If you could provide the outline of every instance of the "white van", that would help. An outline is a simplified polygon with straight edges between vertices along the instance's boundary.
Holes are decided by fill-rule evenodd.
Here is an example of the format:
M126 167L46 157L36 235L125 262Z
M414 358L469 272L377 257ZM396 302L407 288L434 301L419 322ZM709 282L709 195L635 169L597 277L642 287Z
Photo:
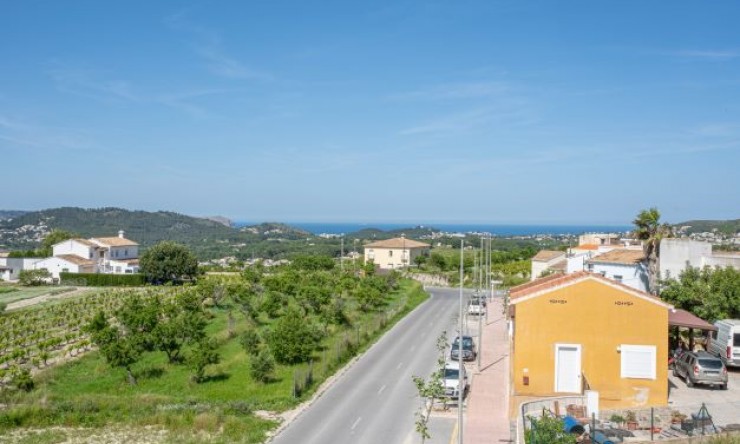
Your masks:
M719 320L714 324L718 331L711 332L711 340L709 344L709 352L718 356L725 362L726 366L740 367L740 320L735 319Z

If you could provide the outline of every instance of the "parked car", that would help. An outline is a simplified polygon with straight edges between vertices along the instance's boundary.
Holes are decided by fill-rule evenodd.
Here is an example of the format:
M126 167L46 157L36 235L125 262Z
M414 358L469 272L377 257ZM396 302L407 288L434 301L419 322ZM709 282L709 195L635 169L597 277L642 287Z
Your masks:
M717 328L717 331L713 331L707 348L709 352L718 356L723 360L726 366L740 367L740 320L734 319L719 320L714 324Z
M487 307L487 299L486 295L477 293L472 296L471 297L471 303L474 302L480 303L483 307Z
M444 396L455 399L459 397L460 379L460 375L462 372L462 377L463 397L468 389L468 381L464 365L458 362L447 362L444 367L443 376Z
M688 388L696 384L702 384L721 387L720 388L726 391L728 384L728 375L726 367L721 359L705 351L695 352L688 351L683 353L675 360L673 372L674 376L680 377L684 379Z
M468 307L468 315L478 316L480 315L484 315L485 313L485 308L479 301L471 300L471 301Z
M463 335L462 340L462 359L465 361L471 361L475 359L477 355L475 344L472 337ZM456 361L460 359L459 337L454 340L451 346L450 355L450 359Z

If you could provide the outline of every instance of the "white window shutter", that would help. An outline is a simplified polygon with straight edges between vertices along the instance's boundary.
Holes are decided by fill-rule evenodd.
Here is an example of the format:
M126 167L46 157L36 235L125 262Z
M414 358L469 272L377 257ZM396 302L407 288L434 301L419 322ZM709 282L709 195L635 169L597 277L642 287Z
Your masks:
M634 345L620 345L621 355L621 378L648 379L656 379L656 346Z

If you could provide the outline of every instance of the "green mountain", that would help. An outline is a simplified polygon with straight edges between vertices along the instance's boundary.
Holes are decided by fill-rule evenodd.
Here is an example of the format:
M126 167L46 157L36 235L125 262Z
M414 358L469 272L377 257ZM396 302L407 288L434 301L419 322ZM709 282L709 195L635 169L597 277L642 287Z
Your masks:
M678 228L685 227L690 227L685 230L687 234L717 231L729 235L733 235L740 232L740 219L736 219L732 220L692 220L675 224L673 225Z
M272 242L282 240L305 239L310 233L281 224L263 224L244 228L240 230L210 219L193 217L177 213L162 211L156 212L134 211L118 208L107 208L87 209L72 207L64 207L24 213L9 220L0 220L0 247L7 249L27 249L37 247L44 235L53 229L61 229L79 234L82 238L116 236L120 230L124 230L126 238L136 241L145 248L164 240L173 241L188 245L202 260L230 255L247 254L244 250L249 250L250 254L261 254L263 250L258 246L264 242ZM281 255L279 249L271 248L269 254Z
M0 220L14 218L22 215L26 213L26 211L12 210L0 210Z

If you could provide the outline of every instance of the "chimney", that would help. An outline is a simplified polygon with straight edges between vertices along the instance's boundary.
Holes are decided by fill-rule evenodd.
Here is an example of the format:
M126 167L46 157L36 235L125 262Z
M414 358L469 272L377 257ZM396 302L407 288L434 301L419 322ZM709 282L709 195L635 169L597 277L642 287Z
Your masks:
M119 230L118 233L118 237L123 239L124 237L124 230Z

